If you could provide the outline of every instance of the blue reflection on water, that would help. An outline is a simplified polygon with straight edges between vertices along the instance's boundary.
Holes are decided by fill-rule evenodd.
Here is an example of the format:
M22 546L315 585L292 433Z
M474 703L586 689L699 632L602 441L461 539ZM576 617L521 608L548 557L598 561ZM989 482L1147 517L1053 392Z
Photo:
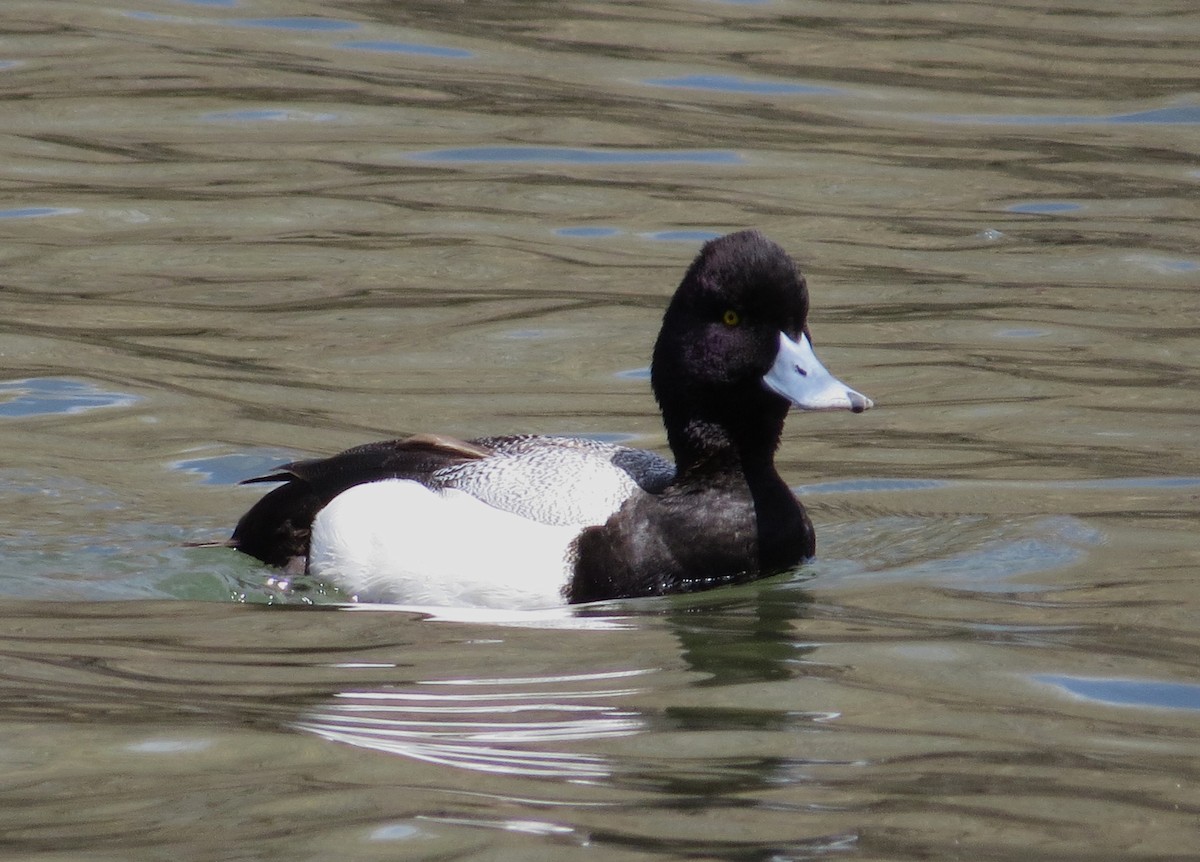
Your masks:
M557 236L580 238L605 238L619 235L623 232L619 228L605 227L594 227L582 226L580 227L560 228L553 231Z
M228 122L328 122L336 119L336 115L331 113L311 113L280 109L246 109L240 110L214 112L203 115L201 119L205 121Z
M644 234L645 238L659 241L682 242L706 242L721 236L718 232L703 230L669 230Z
M1200 264L1194 261L1184 260L1164 260L1158 262L1160 267L1169 271L1176 272L1194 272L1200 269Z
M1068 480L1040 482L977 482L948 480L867 478L796 486L797 493L807 494L931 490L973 487L985 488L993 484L999 487L1041 488L1058 490L1151 489L1182 489L1200 488L1200 476L1146 476L1100 479Z
M966 123L996 125L1189 125L1200 124L1200 105L1151 109L1128 113L1096 116L1074 115L947 115L928 117L931 121L949 123Z
M1048 201L1034 201L1011 205L1005 209L1010 212L1028 214L1053 214L1078 211L1084 208L1080 204L1068 202Z
M249 478L266 475L275 471L282 465L297 458L297 453L282 450L273 449L250 453L233 453L180 460L171 464L172 469L198 476L202 484L213 485L233 485Z
M1030 328L1012 328L1000 330L995 333L996 337L1023 339L1029 339L1046 337L1050 334L1050 330Z
M100 408L129 406L141 400L138 396L126 393L104 391L88 382L64 378L33 378L0 382L0 400L0 414L0 418L26 418L40 416L75 414Z
M768 95L794 95L798 94L817 95L839 94L843 91L832 87L791 82L755 80L729 75L712 75L696 74L669 78L646 79L643 83L654 86L703 90L730 93Z
M721 236L719 232L706 230L686 229L677 229L638 234L641 238L655 241L678 242L695 242L702 243ZM554 233L559 236L575 238L606 238L621 235L623 230L613 227L599 227L582 226L576 227L554 229Z
M1078 697L1107 704L1159 708L1200 710L1200 685L1195 684L1159 681L1104 678L1089 678L1060 675L1039 674L1032 676L1034 680L1058 687Z
M434 45L381 40L357 40L340 43L340 47L358 50L438 57L440 58L461 59L471 58L475 56L473 52L463 49Z
M360 28L357 23L326 18L312 17L280 17L271 18L225 19L223 23L233 26L314 32L327 32L356 30Z
M942 480L863 478L865 479L845 480L804 485L795 487L796 492L803 495L827 493L842 494L840 493L894 491L934 490L950 487L952 483Z
M737 152L722 150L647 150L520 146L454 148L414 153L409 156L418 161L464 163L521 163L603 165L624 164L739 164L744 161Z
M61 215L75 214L82 210L75 208L40 207L25 207L0 210L0 219L13 219L34 218Z
M1051 483L1047 483L1059 488L1108 489L1159 489L1192 488L1200 487L1200 477L1190 476L1152 476L1088 480L1071 480Z

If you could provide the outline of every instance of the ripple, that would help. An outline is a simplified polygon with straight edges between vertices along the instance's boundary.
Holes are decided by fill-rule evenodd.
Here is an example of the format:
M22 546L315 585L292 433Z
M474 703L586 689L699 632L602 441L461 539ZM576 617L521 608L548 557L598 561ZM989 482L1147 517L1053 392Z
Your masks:
M212 122L328 122L336 119L338 115L330 113L318 113L285 109L246 109L227 111L213 112L202 115L201 120Z
M271 450L257 453L234 453L186 459L173 462L168 466L172 469L199 477L202 484L213 485L234 485L245 479L266 474L291 460L295 460L296 454L282 450Z
M326 18L314 17L272 17L263 18L225 19L222 23L237 27L274 29L294 31L317 32L331 32L356 30L361 28L357 23Z
M657 241L676 242L706 242L721 236L719 232L704 230L668 230L643 234L644 238Z
M479 817L449 817L442 815L426 815L429 821L437 823L468 826L474 828L494 829L538 836L579 836L581 845L588 842L582 837L576 829L556 823L541 820L485 818Z
M1054 686L1082 699L1111 705L1169 709L1200 710L1200 685L1154 680L1078 677L1063 675L1033 675L1035 681Z
M1079 211L1083 209L1082 205L1077 203L1061 201L1030 201L1011 205L1005 208L1010 212L1025 214L1055 214Z
M989 489L1021 487L1025 489L1050 491L1073 490L1165 490L1200 488L1200 476L1177 475L1173 476L1152 476L1046 481L994 481L864 478L795 486L794 490L799 494L806 495L870 492L961 490L972 488L985 492Z
M137 753L161 755L198 753L212 747L212 741L204 739L184 739L159 738L149 739L128 745L126 750Z
M628 736L641 731L645 723L638 714L610 703L640 691L621 683L651 671L641 669L532 678L429 680L406 688L340 692L331 703L306 715L292 726L329 740L424 761L476 771L518 776L596 779L612 773L607 758L578 751L546 750L546 744Z
M1200 270L1200 264L1192 260L1167 258L1150 255L1129 255L1124 258L1125 261L1151 270L1156 273L1166 275L1182 273L1191 273Z
M972 516L891 516L868 521L824 525L825 547L820 581L825 588L868 580L877 583L932 583L978 594L1035 592L1044 588L1021 579L1080 563L1106 538L1082 520L1069 516L1046 516L1035 520ZM853 568L839 570L836 563L839 555L855 561Z
M1076 489L1188 489L1200 487L1200 476L1149 476L1147 477L1131 477L1089 480L1072 480L1050 483L1035 483L1061 488Z
M1050 330L1031 328L1009 328L1000 330L995 333L996 337L1010 339L1034 339L1047 337L1051 334Z
M728 93L766 95L822 95L839 94L845 92L836 88L825 86L782 81L770 81L749 79L739 76L725 75L696 74L667 78L646 79L641 83L652 86L699 90Z
M1094 116L1080 115L943 115L927 116L922 118L935 122L992 125L1191 125L1200 124L1200 106L1178 106L1115 114Z
M185 24L196 23L192 20L176 16L137 10L128 10L121 13L126 17L139 21L157 22L181 24Z
M579 227L570 227L555 229L553 233L559 236L575 238L607 238L619 235L623 232L620 229L611 227L598 227L581 226Z
M23 207L0 210L0 219L22 219L77 214L83 210L76 208L42 207Z
M390 841L420 839L426 839L430 837L430 832L410 823L392 823L377 828L370 833L369 840L376 841Z
M0 402L0 418L26 418L55 415L73 415L100 408L127 407L141 400L138 396L126 393L104 391L91 383L67 378L30 378L26 379L0 382L0 399L8 398Z
M429 56L448 59L469 59L475 56L473 52L463 49L419 43L409 43L385 40L356 40L341 43L339 46L347 49L421 56Z
M877 493L883 491L913 491L936 490L948 488L951 483L939 480L863 478L864 479L846 480L798 486L794 489L801 495L858 493L863 492Z
M583 612L579 606L566 606L530 610L469 607L415 605L390 605L359 602L344 604L342 610L375 612L383 611L416 615L425 620L438 622L484 624L497 627L547 630L598 631L623 630L629 627L628 619L618 614Z
M413 153L409 157L418 161L432 162L497 164L512 163L599 165L740 164L745 161L738 153L726 150L646 150L521 146L477 147L452 148Z

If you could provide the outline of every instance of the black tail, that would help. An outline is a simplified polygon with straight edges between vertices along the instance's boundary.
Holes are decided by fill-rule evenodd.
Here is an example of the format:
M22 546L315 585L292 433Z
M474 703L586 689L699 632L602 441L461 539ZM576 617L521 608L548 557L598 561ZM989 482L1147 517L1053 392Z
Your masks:
M435 435L417 435L408 438L367 444L350 449L328 458L292 462L267 475L244 480L242 484L265 482L284 482L257 502L239 521L228 544L270 565L302 569L308 557L312 524L318 512L336 496L354 485L393 478L426 481L436 470L455 464L487 457L492 451L483 445Z

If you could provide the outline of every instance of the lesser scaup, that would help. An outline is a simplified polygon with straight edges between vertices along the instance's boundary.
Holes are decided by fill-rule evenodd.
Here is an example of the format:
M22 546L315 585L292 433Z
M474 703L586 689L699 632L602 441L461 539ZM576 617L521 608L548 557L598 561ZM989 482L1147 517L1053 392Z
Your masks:
M229 543L266 563L308 573L366 601L521 608L693 591L782 572L814 554L813 524L773 465L788 408L865 411L873 402L832 377L812 352L806 319L810 307L805 280L785 250L756 231L741 231L705 243L666 309L652 357L651 378L675 464L651 452L583 439L537 436L488 437L467 442L433 435L366 444L324 459L297 461L249 482L282 482L242 516Z

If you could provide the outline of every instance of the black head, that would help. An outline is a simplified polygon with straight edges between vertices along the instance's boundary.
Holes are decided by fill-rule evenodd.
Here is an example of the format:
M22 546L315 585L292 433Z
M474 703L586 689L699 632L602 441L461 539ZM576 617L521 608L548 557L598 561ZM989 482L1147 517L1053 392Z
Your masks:
M681 467L721 451L736 451L739 456L773 456L787 411L792 404L815 409L865 409L871 402L830 377L808 348L807 319L809 304L806 282L795 263L781 247L756 231L741 231L707 242L684 276L665 313L652 360L652 385L663 412L669 439ZM831 381L858 399L833 401L825 390L817 402L779 381L783 376L795 377L803 387L816 380ZM793 348L807 348L811 361L798 357Z

